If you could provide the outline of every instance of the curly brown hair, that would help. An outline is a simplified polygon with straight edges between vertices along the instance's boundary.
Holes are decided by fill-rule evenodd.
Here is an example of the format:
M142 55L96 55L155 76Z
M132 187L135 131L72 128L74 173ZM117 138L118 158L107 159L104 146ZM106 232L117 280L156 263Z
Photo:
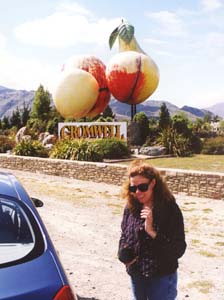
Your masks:
M127 200L127 205L131 211L135 212L139 210L141 208L141 204L137 201L134 194L129 191L130 178L136 176L142 176L150 180L155 179L156 183L153 189L153 193L154 197L153 200L154 206L157 206L167 201L175 201L175 198L169 189L161 174L159 173L161 172L151 165L142 161L143 160L136 160L131 163L131 164L128 169L128 178L124 184L123 183L122 192L122 198Z

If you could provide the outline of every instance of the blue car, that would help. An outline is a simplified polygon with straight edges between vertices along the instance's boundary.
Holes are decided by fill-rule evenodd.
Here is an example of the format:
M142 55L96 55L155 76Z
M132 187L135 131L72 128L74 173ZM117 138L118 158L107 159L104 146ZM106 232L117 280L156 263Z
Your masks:
M43 202L38 199L30 197L15 176L9 173L0 172L0 299L9 300L76 300L77 297L70 288L67 278L45 227L37 211L36 207L42 206Z

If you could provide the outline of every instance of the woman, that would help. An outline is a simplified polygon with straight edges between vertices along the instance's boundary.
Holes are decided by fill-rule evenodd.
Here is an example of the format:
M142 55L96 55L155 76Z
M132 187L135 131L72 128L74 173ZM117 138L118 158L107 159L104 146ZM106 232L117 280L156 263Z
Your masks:
M127 204L124 210L123 219L121 225L122 232L120 238L118 256L121 261L126 265L126 269L131 278L132 289L135 300L172 300L176 299L177 293L177 276L178 260L184 253L186 248L183 217L174 197L163 180L158 170L148 164L138 161L131 163L128 174L128 179L123 188L123 198L127 199Z

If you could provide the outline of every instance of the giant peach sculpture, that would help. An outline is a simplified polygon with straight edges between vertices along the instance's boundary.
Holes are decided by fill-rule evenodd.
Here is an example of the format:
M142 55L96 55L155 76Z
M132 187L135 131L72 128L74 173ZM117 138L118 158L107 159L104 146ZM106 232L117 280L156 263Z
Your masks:
M86 116L94 106L97 100L99 93L99 86L97 80L90 73L80 69L76 68L65 71L62 75L54 93L53 98L56 108L61 115L65 118L81 118Z
M91 88L95 89L95 86L89 87L90 81L83 76L76 80L73 78L74 81L79 82L80 85L78 90L76 86L69 86L69 84L73 84L72 81L66 83L66 79L63 79L63 83L58 88L60 91L60 87L64 89L65 82L70 90L70 92L65 95L62 89L60 92L60 100L57 94L56 103L56 107L58 108L60 102L60 110L63 106L63 112L68 117L80 118L84 116L93 117L99 114L104 111L108 104L110 99L110 94L109 90L107 86L107 82L105 72L106 67L101 60L94 56L80 55L70 57L67 62L63 66L62 71L62 75L68 73L72 72L78 69L82 70L88 73L94 77L97 82L98 86L98 93L97 98L93 101L95 94L87 95L87 90L91 91ZM72 76L79 76L78 71ZM67 98L70 97L70 102ZM66 97L66 101L65 102L64 97Z
M148 98L157 88L159 81L159 71L157 66L153 60L140 48L134 36L134 27L126 22L122 21L122 23L111 33L109 41L110 47L111 49L117 37L119 41L119 49L120 53L116 54L109 62L106 69L106 77L111 94L119 101L130 104L139 104Z

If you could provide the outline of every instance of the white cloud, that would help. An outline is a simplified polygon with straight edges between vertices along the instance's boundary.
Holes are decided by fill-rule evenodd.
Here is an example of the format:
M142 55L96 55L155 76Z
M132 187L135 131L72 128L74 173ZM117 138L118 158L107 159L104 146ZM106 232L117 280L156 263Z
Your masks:
M6 37L1 33L0 34L0 47L1 51L5 49L6 45L6 41L7 41Z
M29 46L50 48L45 50L45 55L49 55L48 50L52 51L52 48L64 48L75 45L75 49L79 49L79 45L83 45L92 54L97 53L98 57L105 47L105 43L109 51L108 39L110 34L120 21L120 19L97 19L87 10L79 5L66 3L68 4L62 4L56 8L54 13L46 17L35 19L17 26L14 30L15 37L22 43ZM31 58L16 54L14 55L11 50L6 48L6 39L0 32L0 81L1 85L18 89L37 89L40 83L52 91L62 65L51 64L50 58L48 62L40 56L34 55Z
M44 18L30 21L20 25L15 28L14 32L17 38L21 42L35 46L40 46L52 48L64 48L77 45L81 43L87 44L91 43L98 44L103 44L108 43L108 36L121 20L113 19L108 20L103 18L95 20L89 17L91 13L80 6L76 4L71 5L65 4L57 8L57 11L51 15Z
M222 56L220 56L219 59L220 64L224 65L224 55Z
M223 62L224 42L224 34L219 32L209 32L204 35L198 36L197 41L195 38L195 42L192 45L192 50L195 55L201 58L204 57L204 59L207 59L207 64L212 62L213 64Z
M211 32L207 34L205 42L206 42L206 48L210 50L210 52L215 54L216 55L223 55L224 47L224 33L215 32Z
M215 104L216 103L223 102L223 90L211 89L210 90L208 89L199 88L198 90L194 90L192 93L192 94L193 95L189 94L189 99L191 99L192 106L202 108L208 107Z
M211 11L219 9L224 6L223 0L201 0L201 4L204 10L209 11Z
M0 56L0 68L1 70L0 75L0 79L1 85L18 89L36 90L40 83L47 87L50 91L51 87L51 83L55 77L57 73L57 66L53 67L45 63L40 62L42 61L28 60L28 59L15 56L9 53L5 53ZM50 83L49 78L51 81Z
M92 16L92 13L88 10L77 3L65 2L67 3L61 3L56 7L56 11L63 12L67 14L73 14L71 15L77 14L81 15Z
M146 37L143 41L148 44L153 45L162 45L167 44L167 42L163 40L157 39L147 38Z
M174 37L186 35L187 33L184 23L180 17L176 14L172 12L166 11L161 11L159 12L155 12L151 13L151 12L146 13L146 16L155 21L159 25L157 30L161 33L166 35L167 36L172 36Z
M224 34L220 33L210 33L207 37L206 41L207 45L207 49L208 53L213 60L217 63L217 65L221 64L223 69L224 61L224 54L223 56L224 48Z

